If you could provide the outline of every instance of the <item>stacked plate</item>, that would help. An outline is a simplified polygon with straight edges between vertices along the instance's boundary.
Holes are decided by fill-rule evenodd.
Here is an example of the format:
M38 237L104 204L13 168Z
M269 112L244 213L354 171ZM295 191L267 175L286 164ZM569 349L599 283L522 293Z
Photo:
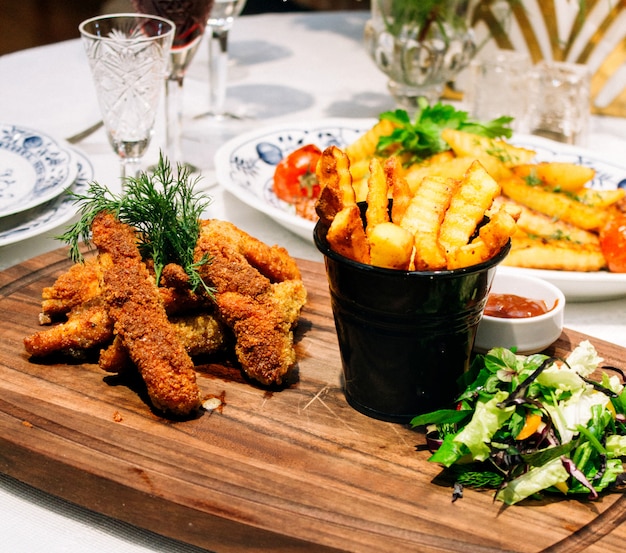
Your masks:
M88 184L93 178L93 167L85 155L65 142L38 131L16 125L0 123L0 246L11 244L43 233L67 222L76 214L76 205L70 192L82 193L86 191Z

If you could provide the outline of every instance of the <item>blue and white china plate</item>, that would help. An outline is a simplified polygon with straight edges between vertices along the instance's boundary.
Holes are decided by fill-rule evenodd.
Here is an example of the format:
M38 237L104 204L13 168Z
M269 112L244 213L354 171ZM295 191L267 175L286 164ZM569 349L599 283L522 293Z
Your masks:
M58 196L71 186L76 179L78 172L75 154L70 146L38 131L10 124L0 124L0 218L25 211L42 204Z
M375 124L376 119L326 119L313 122L289 123L264 128L238 136L223 145L216 153L215 160L217 180L226 189L247 205L267 215L279 224L312 243L314 223L297 215L293 207L277 198L273 191L273 176L276 165L283 157L303 145L313 143L322 148L332 144L343 148L355 140ZM535 150L539 161L565 161L593 167L597 174L589 186L600 189L626 188L626 166L620 166L591 151L529 135L517 135L510 141L517 145ZM557 285L564 293L568 301L595 301L626 296L626 274L603 272L588 273L514 268L502 266L498 270L522 272L543 278Z
M78 208L74 199L69 195L69 191L81 194L86 193L89 183L93 180L94 170L90 160L80 151L72 148L72 153L76 161L77 171L77 176L71 187L60 195L47 203L33 208L29 212L27 217L21 217L16 225L6 228L3 223L4 220L0 220L0 247L34 237L56 228L71 220L76 215Z
M251 207L269 216L281 225L307 240L312 241L314 222L296 215L294 207L278 198L273 191L273 177L276 165L284 157L305 144L315 144L323 150L327 146L334 145L344 147L352 142L373 126L376 120L356 119L325 119L315 122L305 122L266 127L257 131L243 134L227 142L216 152L215 159L216 174L218 182L239 199Z

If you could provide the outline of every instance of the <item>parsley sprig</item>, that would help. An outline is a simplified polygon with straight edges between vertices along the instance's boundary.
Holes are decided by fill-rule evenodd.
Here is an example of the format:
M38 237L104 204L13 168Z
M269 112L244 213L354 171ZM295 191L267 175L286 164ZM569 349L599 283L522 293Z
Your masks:
M381 137L377 145L376 154L382 156L388 156L393 154L401 157L407 165L419 162L438 153L449 150L449 146L441 137L441 131L446 128L456 129L490 138L510 138L512 134L511 124L513 117L503 116L487 122L481 122L471 119L466 111L457 110L454 106L440 103L430 106L425 99L420 99L417 113L413 123L406 111L401 109L382 113L379 118L389 120L397 126L390 135Z
M198 262L194 260L194 251L200 229L200 216L211 201L210 197L194 192L197 179L191 181L189 169L179 166L175 176L168 161L161 155L153 174L142 173L136 178L126 178L123 194L116 195L107 188L95 182L91 183L85 194L72 194L79 205L79 220L58 238L69 244L71 257L74 262L81 262L80 242L91 243L91 226L96 215L103 210L111 212L122 222L136 228L139 239L139 248L144 259L153 259L156 281L159 282L164 266L172 262L182 266L189 277L191 286L194 291L201 285L209 295L212 291L202 279L198 270L201 265L209 261L207 257Z

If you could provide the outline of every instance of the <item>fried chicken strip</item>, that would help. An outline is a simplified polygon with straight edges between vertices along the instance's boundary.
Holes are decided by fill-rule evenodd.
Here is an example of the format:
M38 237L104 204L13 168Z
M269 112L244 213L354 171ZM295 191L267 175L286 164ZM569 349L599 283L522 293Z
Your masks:
M200 396L193 363L168 319L157 288L140 256L134 230L127 225L120 223L111 213L101 212L92 223L92 241L98 248L103 270L103 287L109 313L114 322L114 332L120 338L130 357L142 376L152 403L157 409L181 416L187 415L200 407Z
M101 283L102 276L101 257L95 257L87 260L83 263L77 263L73 265L64 273L59 276L52 286L44 288L42 294L42 309L39 319L40 325L48 324L64 315L68 315L72 309L87 302L102 294ZM158 288L161 299L168 314L177 314L206 308L208 301L190 290L188 277L181 266L173 264L169 264L164 267L161 282L162 286Z
M102 274L97 258L92 258L83 263L73 264L68 271L59 276L52 286L44 288L42 292L42 310L40 316L40 324L47 324L53 319L67 314L74 308L83 304L101 295L100 281Z
M27 352L32 356L41 357L57 352L74 353L79 350L87 350L94 347L105 344L113 337L113 323L100 297L98 297L82 305L78 305L69 313L67 321L31 335L24 339L24 345Z
M200 266L203 279L216 288L215 298L220 315L233 332L236 339L235 352L244 372L249 376L266 385L282 383L283 379L296 362L292 329L306 300L306 292L296 264L284 248L268 246L227 222L215 220L203 221L195 255L197 260L208 254L210 262Z

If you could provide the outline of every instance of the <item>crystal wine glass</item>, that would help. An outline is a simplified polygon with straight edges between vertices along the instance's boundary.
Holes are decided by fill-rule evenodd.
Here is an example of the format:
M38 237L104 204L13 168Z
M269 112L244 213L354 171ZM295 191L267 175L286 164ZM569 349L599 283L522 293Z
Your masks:
M366 23L364 36L367 51L379 69L389 77L388 87L398 106L412 114L417 110L419 98L426 98L430 104L436 103L442 94L445 84L455 79L459 72L468 65L477 50L470 23L475 3L470 0L443 0L418 2L414 0L371 0L371 19Z
M186 165L192 170L196 169L183 161L181 148L183 111L182 106L183 83L186 71L194 56L201 42L214 0L133 0L133 4L138 12L146 14L154 14L171 20L177 25L170 58L170 72L166 81L166 153L172 164Z
M234 114L227 113L224 108L226 95L228 52L228 40L229 32L233 25L235 18L239 16L245 5L246 0L215 0L208 20L209 34L209 76L210 110L207 116L214 119L237 118Z
M167 68L175 27L172 22L160 17L131 14L114 14L85 20L78 26L88 58L104 123L109 141L121 160L122 183L129 176L136 177L139 167L139 163L150 142Z

